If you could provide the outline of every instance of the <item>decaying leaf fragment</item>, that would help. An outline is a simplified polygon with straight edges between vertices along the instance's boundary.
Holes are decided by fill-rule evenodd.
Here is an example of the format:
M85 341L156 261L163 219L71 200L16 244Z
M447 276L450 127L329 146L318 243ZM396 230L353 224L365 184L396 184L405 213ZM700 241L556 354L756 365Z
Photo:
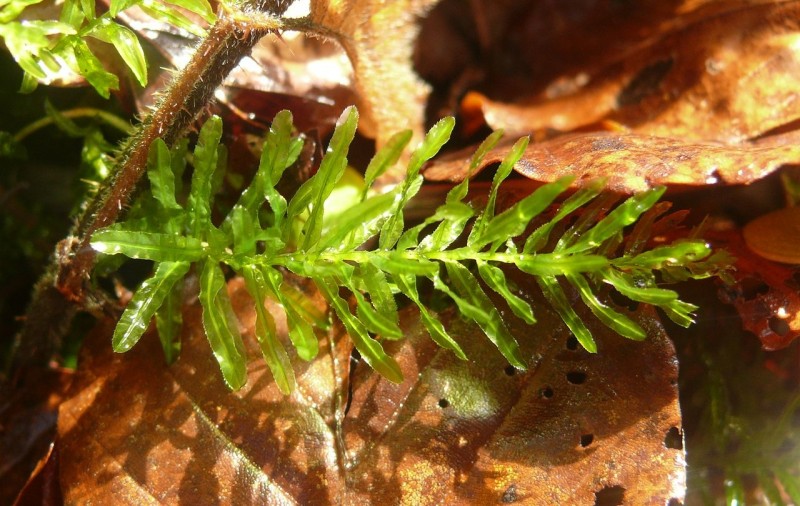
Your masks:
M746 184L762 178L784 164L800 162L800 146L778 136L759 142L736 146L730 146L629 133L605 132L568 134L539 143L531 143L515 169L523 175L536 181L549 182L567 175L576 175L579 181L606 177L608 190L626 193L640 192L658 185L673 185ZM449 158L443 157L432 163L424 173L426 178L437 181L459 181L466 175L468 167L462 154L458 153ZM511 145L507 143L495 148L484 158L480 169L502 160L509 152Z
M59 420L60 470L66 503L112 498L117 504L222 502L240 504L316 503L373 504L450 504L523 503L595 504L597 498L622 496L629 504L665 504L671 499L682 500L685 476L674 351L655 315L643 309L631 315L649 332L646 342L632 342L590 323L600 349L597 355L583 351L555 314L532 296L532 284L518 279L520 293L531 301L540 323L530 327L503 312L527 356L529 372L514 370L476 328L465 324L451 311L442 315L445 323L473 360L462 361L434 344L425 333L415 310L401 312L401 323L406 339L384 343L403 369L405 381L397 386L360 364L348 373L349 340L336 328L322 341L320 356L307 364L293 357L299 387L288 397L281 395L261 360L250 360L247 387L231 394L220 380L217 365L204 343L197 304L186 309L183 352L173 367L164 366L156 336L148 333L137 348L123 355L113 355L108 344L113 322L104 322L87 340L72 399L62 405ZM253 334L254 310L240 280L231 281L229 291L246 336ZM287 327L276 312L279 336L286 340ZM250 357L259 355L251 341Z

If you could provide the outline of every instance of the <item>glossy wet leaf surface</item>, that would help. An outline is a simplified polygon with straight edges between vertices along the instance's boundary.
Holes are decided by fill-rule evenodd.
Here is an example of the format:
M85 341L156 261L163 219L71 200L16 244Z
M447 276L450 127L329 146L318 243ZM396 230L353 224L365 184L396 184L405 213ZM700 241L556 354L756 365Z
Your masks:
M169 502L258 504L328 502L397 504L444 503L471 504L500 502L594 504L598 494L621 494L634 504L663 504L672 498L682 499L685 474L676 386L677 370L673 348L654 314L642 310L631 316L650 333L648 341L636 343L612 334L601 325L591 325L601 352L594 356L582 350L553 312L533 300L539 323L533 328L508 315L510 329L520 343L530 371L514 370L476 328L461 322L453 311L442 315L449 331L479 363L463 361L429 341L415 311L401 312L401 325L408 339L383 344L401 367L405 381L396 386L362 364L349 362L351 345L338 324L321 342L320 356L307 364L290 355L297 372L297 390L285 398L273 382L252 338L255 315L241 280L235 279L228 287L233 306L240 318L250 357L247 386L231 394L220 380L219 369L205 346L197 303L186 308L182 353L173 368L164 365L157 336L147 332L140 345L124 355L113 355L108 342L113 322L103 322L88 339L70 399L61 406L59 420L60 473L67 503L113 498L119 504ZM275 312L278 338L287 341L285 322ZM632 374L614 374L623 366Z
M796 142L796 136L789 134L757 142L734 146L688 141L677 138L656 137L631 133L607 132L569 134L529 145L515 169L519 173L536 181L550 182L566 175L575 175L579 180L591 181L597 178L607 178L606 188L623 193L639 192L660 185L686 185L697 186L721 184L747 184L765 177L783 165L800 162L800 150ZM436 181L460 181L467 173L467 165L462 154L454 154L450 160L442 158L430 165L424 173L426 178ZM482 168L501 161L511 149L507 142L489 152L483 162Z

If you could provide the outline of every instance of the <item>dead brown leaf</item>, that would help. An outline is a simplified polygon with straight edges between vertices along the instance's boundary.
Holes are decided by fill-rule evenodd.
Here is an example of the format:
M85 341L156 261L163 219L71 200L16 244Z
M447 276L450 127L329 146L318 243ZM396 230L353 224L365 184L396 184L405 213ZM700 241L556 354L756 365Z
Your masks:
M606 178L608 190L625 193L642 191L656 185L673 185L746 184L762 178L784 164L800 162L800 146L778 136L761 143L751 143L737 147L628 133L592 132L565 135L539 143L531 143L515 168L520 174L537 181L550 182L568 175L576 176L579 184L583 180ZM428 166L424 177L436 181L458 181L464 178L469 165L462 153L456 153L450 157L439 159ZM488 153L478 170L500 161L509 153L512 144L506 143Z
M800 336L800 286L798 286L797 267L770 261L754 253L746 244L739 229L714 232L710 237L719 247L724 247L736 260L735 269L730 273L736 284L721 287L721 299L735 307L741 319L742 327L756 336L761 342L762 347L767 350L775 350L787 347Z
M448 312L443 320L474 361L464 362L430 342L414 310L401 313L406 340L384 343L402 366L406 381L395 386L361 364L352 372L348 405L348 340L337 331L323 338L321 356L309 363L297 363L299 389L288 398L280 395L260 358L250 362L248 386L234 394L226 390L202 333L198 307L188 307L182 356L172 368L164 365L156 336L150 332L129 354L113 355L109 342L113 323L105 320L87 340L72 399L62 405L59 419L60 470L65 502L113 501L118 504L175 503L282 504L286 503L405 504L481 504L498 502L592 504L608 495L636 504L664 504L672 498L682 500L685 477L674 351L655 315L645 310L633 315L651 336L644 344L628 341L589 321L601 351L595 356L581 350L556 315L535 302L539 323L533 328L508 318L529 359L530 372L514 371L481 333ZM240 281L234 279L228 288L247 335L252 332L253 309ZM523 292L532 288L519 279Z
M493 128L517 133L549 129L567 131L602 120L613 120L633 129L638 133L697 141L710 140L733 143L756 137L800 118L800 101L796 100L796 79L800 69L799 31L800 3L793 1L763 1L709 2L670 17L652 16L662 24L654 28L652 22L638 25L639 33L622 29L621 34L609 37L608 29L596 27L599 39L593 48L584 48L597 57L564 58L572 65L540 92L513 100L493 100L473 94L468 102L481 108L488 124ZM552 40L553 45L563 44L567 49L583 45L567 39L580 32L568 17L561 28L564 39ZM564 49L555 47L553 53L565 53ZM633 8L631 14L648 8ZM575 68L576 61L584 64Z
M423 132L425 106L430 87L414 73L412 60L415 40L419 30L419 18L424 16L439 0L403 0L390 2L355 0L336 1L326 0L311 1L311 18L313 22L323 27L341 43L352 62L361 115L360 128L369 136L374 137L379 147L394 133L409 128L413 130L415 138L419 140ZM402 174L392 174L392 178L402 177Z

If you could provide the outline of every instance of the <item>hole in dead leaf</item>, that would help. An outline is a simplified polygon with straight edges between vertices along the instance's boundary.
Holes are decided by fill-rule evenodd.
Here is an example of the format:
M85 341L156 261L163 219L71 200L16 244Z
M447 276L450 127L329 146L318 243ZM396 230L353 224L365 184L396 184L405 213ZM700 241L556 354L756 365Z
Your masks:
M625 488L619 485L615 486L605 487L595 493L595 506L615 506L623 504Z
M768 320L769 327L772 331L780 336L786 336L790 331L790 327L786 320L778 317L774 316Z
M574 335L570 335L566 343L566 348L573 351L578 349L579 343L577 339Z
M438 401L438 406L441 408L447 408L450 404L448 400L444 398L443 398Z
M511 484L505 491L501 499L501 503L511 503L516 502L518 498L517 493L517 489L515 484Z
M585 448L589 446L593 442L594 438L594 434L584 434L580 436L580 445Z
M587 376L586 373L579 371L571 371L566 374L567 381L573 384L583 384L586 380Z
M661 82L671 69L674 61L670 59L661 60L642 69L624 88L617 97L617 105L620 107L637 104L649 95L657 92Z
M666 448L681 450L683 449L683 441L682 434L679 428L672 426L667 432L664 440L664 444Z
M553 397L554 393L553 389L548 386L544 386L540 391L541 398L542 397L548 399Z
M514 376L516 373L516 369L514 366L510 365L508 365L504 370L505 374L508 376Z

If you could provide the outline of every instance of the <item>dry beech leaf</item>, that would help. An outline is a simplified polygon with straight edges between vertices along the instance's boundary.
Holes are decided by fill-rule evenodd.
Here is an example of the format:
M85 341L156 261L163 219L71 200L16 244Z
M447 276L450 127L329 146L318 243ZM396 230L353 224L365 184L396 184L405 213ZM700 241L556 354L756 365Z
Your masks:
M379 147L394 133L409 128L413 131L416 139L421 139L424 122L424 110L430 87L419 78L413 69L414 43L419 31L419 20L440 0L402 0L389 2L372 0L316 0L311 2L311 21L330 31L343 46L353 65L356 90L359 96L360 128L368 135L375 138Z
M198 307L188 307L182 355L173 367L164 366L156 335L148 332L139 345L125 355L113 355L109 343L113 322L105 321L86 341L72 399L62 405L59 418L60 474L66 503L100 501L118 504L176 503L275 504L488 504L507 501L523 504L589 504L621 496L630 504L660 504L683 499L685 468L677 389L677 364L672 346L653 312L639 311L632 315L650 334L645 342L628 341L589 321L601 351L594 356L580 349L558 317L533 300L539 322L534 328L508 319L530 362L530 372L512 370L482 333L447 311L443 320L474 361L462 362L430 341L413 310L400 313L406 339L384 344L401 365L406 381L394 386L363 365L357 365L348 384L349 341L337 331L322 340L320 357L306 365L297 360L299 389L289 397L281 396L260 359L250 362L248 385L234 394L226 389L202 334ZM252 333L253 309L240 280L233 280L228 288L247 335ZM285 322L279 322L279 332L285 340ZM522 291L532 286L520 280Z
M615 51L606 47L605 38L598 46L607 55L583 62L583 67L569 69L541 92L514 102L495 101L474 93L464 102L468 109L480 108L490 127L518 133L551 128L565 132L601 120L615 120L639 133L692 140L710 140L733 143L753 138L800 118L800 101L795 100L797 77L800 73L800 1L749 1L712 2L663 22L659 32L643 40L633 38L627 46ZM574 41L552 41L572 48ZM625 41L625 34L616 38Z
M420 377L395 389L379 377L357 370L353 380L353 400L343 427L354 503L399 504L495 504L500 503L589 505L623 495L626 504L667 504L671 499L682 500L685 478L681 429L677 395L677 365L673 348L654 315L642 312L635 316L650 332L645 343L630 342L595 325L591 328L601 347L597 356L582 351L558 318L538 304L533 307L540 321L534 328L514 321L511 328L529 358L530 372L514 371L476 329L463 323L453 314L445 322L475 362L463 362L432 345L416 323L396 356L405 366L404 374L415 373Z
M696 142L631 133L591 132L564 135L538 143L531 143L515 167L517 172L536 181L551 182L567 175L573 175L580 179L607 178L607 189L624 193L643 191L657 185L747 184L762 178L784 164L800 162L800 145L791 141L792 135L772 137L759 142L735 146ZM469 165L462 153L455 153L430 164L424 173L426 178L435 181L458 181L464 178ZM502 160L511 149L511 143L505 142L488 153L478 170Z

